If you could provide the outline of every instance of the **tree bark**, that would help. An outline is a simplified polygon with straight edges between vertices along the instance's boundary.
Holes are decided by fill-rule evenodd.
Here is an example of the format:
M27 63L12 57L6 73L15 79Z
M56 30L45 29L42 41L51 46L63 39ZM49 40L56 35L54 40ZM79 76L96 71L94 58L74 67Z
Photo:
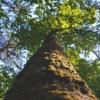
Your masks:
M90 88L88 86L84 80L82 79L81 78L74 68L73 66L65 55L62 49L58 44L56 36L52 34L49 34L46 38L42 46L30 59L25 66L25 68L19 73L11 87L6 94L4 100L97 100L97 99Z

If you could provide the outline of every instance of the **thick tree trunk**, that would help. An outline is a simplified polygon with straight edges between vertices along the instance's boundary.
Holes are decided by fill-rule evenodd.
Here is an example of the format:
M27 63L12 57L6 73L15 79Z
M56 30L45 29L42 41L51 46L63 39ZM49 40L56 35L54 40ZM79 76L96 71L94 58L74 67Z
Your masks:
M97 100L97 99L85 82L79 75L75 70L73 66L66 57L62 49L57 42L57 41L56 37L52 34L51 34L47 36L42 46L31 58L25 66L25 68L19 73L14 82L12 86L8 91L4 99L5 100Z

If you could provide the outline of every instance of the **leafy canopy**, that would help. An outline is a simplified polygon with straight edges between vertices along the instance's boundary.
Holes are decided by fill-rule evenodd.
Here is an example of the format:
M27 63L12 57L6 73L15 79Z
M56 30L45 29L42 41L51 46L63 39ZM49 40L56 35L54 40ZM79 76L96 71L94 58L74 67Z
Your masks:
M96 19L96 9L94 5L90 6L86 5L86 1L84 0L63 0L65 1L55 0L36 0L32 1L29 1L33 3L28 7L28 2L26 2L27 4L26 6L20 5L21 6L22 6L17 13L17 18L16 16L15 21L12 22L11 26L14 30L18 32L14 35L19 41L18 44L19 46L27 48L30 51L34 51L33 49L39 46L42 43L39 41L43 40L45 35L51 32L52 32L57 35L60 39L65 49L67 49L69 45L70 45L74 44L77 49L80 50L92 50L96 44L98 40L98 33L91 29L92 25L95 23ZM31 13L32 11L34 8L35 6L35 10L34 13ZM23 3L23 2L24 1L20 2ZM32 6L33 8L32 10Z

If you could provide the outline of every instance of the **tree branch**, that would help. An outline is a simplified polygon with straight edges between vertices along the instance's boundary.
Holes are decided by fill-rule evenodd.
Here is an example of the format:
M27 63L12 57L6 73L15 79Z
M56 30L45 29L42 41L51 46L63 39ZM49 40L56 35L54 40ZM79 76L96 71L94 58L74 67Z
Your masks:
M95 52L97 51L93 51L93 52L96 56L98 59L99 60L100 60L100 56Z

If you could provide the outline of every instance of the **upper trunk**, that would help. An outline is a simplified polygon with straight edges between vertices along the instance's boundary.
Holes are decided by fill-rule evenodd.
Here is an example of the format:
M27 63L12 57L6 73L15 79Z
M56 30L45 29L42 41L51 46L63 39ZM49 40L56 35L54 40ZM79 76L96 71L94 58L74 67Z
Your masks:
M82 80L78 73L77 73L73 67L73 66L66 57L64 53L63 52L62 48L58 45L56 37L52 34L51 34L47 36L44 42L42 47L34 54L25 66L25 68L19 73L14 82L12 86L7 93L4 100L97 100L95 96L92 92L87 85L84 80Z

